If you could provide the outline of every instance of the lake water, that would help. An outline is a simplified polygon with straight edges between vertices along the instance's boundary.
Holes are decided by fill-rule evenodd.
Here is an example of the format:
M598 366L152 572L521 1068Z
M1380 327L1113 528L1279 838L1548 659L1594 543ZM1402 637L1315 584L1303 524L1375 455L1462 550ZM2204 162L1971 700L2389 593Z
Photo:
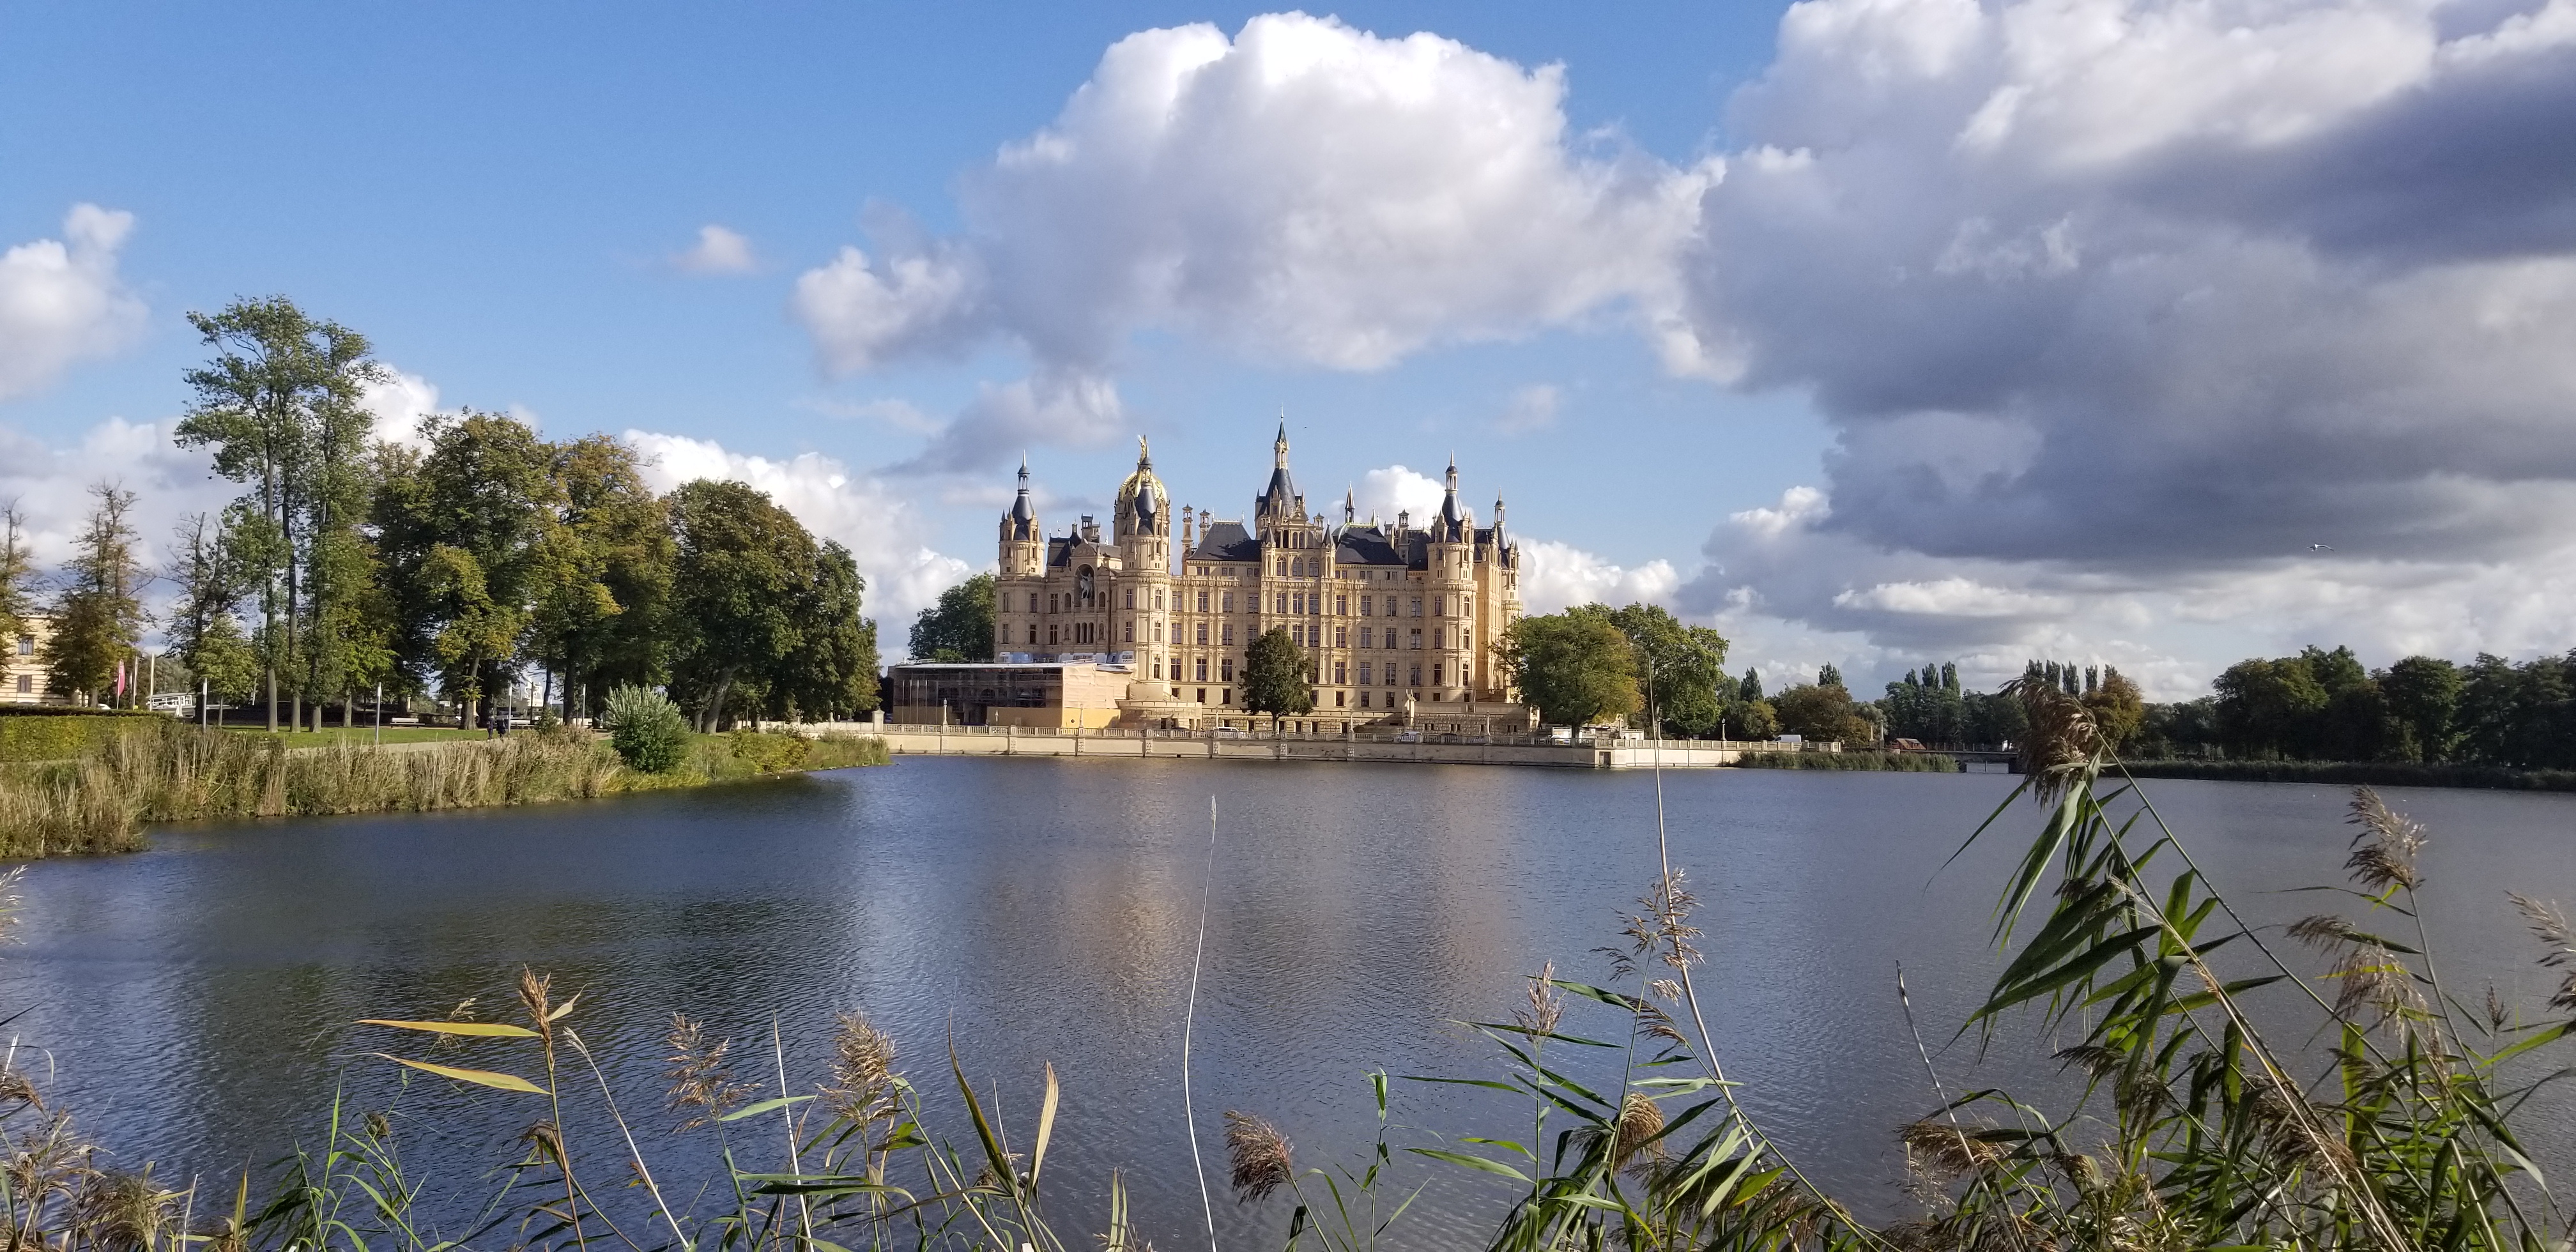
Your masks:
M906 758L891 766L724 788L519 810L162 829L137 857L32 866L17 944L0 952L0 1012L56 1069L50 1088L125 1164L218 1176L311 1139L336 1088L367 1109L393 1101L391 1067L364 1054L405 1045L353 1019L438 1016L469 995L500 1017L522 964L584 994L575 1018L660 1154L690 1152L657 1104L668 1014L687 1011L765 1059L773 1020L798 1087L817 1079L833 1012L862 1007L897 1038L904 1068L946 1108L946 1042L1025 1136L1048 1060L1065 1091L1048 1173L1061 1214L1089 1221L1113 1166L1125 1168L1147 1235L1172 1248L1200 1224L1179 1092L1181 1038L1213 796L1219 825L1193 1067L1204 1148L1219 1154L1218 1111L1247 1108L1279 1123L1309 1166L1358 1156L1374 1130L1365 1073L1493 1075L1492 1053L1451 1020L1504 1018L1539 964L1599 980L1618 919L1655 872L1655 779L1650 775L1492 768L1157 761ZM1891 1128L1937 1103L1894 995L1900 961L1943 1081L2052 1081L2029 1022L2011 1022L1977 1071L1974 1041L1948 1042L2000 965L1986 943L2000 874L2038 821L2026 805L1947 871L1940 864L2014 785L2006 776L1719 771L1664 775L1672 850L1701 895L1710 1026L1750 1105L1811 1171L1882 1215L1901 1205ZM2507 888L2576 904L2576 796L2397 790L2390 799L2432 827L2426 895L2446 978L2531 999L2552 981L2502 895ZM2249 915L2279 921L2317 910L2320 897L2266 893L2338 879L2347 837L2339 787L2152 781L2155 801ZM539 1111L530 1099L426 1083L400 1097L397 1138L445 1184L467 1188ZM1528 1108L1494 1092L1396 1083L1400 1144L1526 1126ZM1406 1173L1432 1188L1400 1230L1410 1247L1459 1243L1506 1202L1497 1184L1425 1164ZM2545 1164L2576 1164L2563 1100L2537 1118ZM1219 1191L1220 1224L1276 1238L1286 1208L1238 1209ZM476 1044L443 1060L511 1068L507 1045ZM584 1096L573 1129L601 1128Z

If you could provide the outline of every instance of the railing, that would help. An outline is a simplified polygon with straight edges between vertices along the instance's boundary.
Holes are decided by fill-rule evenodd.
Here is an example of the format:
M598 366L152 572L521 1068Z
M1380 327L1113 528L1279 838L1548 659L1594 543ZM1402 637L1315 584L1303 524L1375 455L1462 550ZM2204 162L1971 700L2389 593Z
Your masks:
M1810 742L1799 744L1759 741L1627 738L1610 735L1559 737L1547 733L1488 734L1378 729L1351 733L1261 728L1246 730L1186 729L1121 727L1089 729L921 723L886 723L881 732L889 735L1110 740L1411 744L1608 749L1636 751L1838 752L1844 749L1840 743ZM845 726L876 728L867 723L840 723Z

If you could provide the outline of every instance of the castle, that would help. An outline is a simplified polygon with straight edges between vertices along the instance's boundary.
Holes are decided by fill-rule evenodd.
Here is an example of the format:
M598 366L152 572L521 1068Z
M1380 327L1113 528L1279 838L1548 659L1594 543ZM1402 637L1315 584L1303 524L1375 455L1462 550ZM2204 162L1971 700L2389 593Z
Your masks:
M1460 501L1454 460L1440 511L1418 525L1404 512L1391 524L1361 520L1347 492L1339 526L1308 513L1289 471L1289 444L1283 422L1274 445L1274 466L1246 521L1213 519L1206 510L1174 509L1141 438L1137 468L1116 488L1108 536L1089 514L1063 535L1045 535L1031 499L1027 466L1020 468L1017 498L1000 521L996 598L997 662L1023 665L1086 660L1125 667L1139 689L1151 682L1168 689L1174 722L1236 724L1245 718L1237 679L1252 641L1281 627L1308 655L1316 705L1308 730L1335 730L1412 710L1527 718L1495 653L1504 630L1521 615L1519 547L1506 534L1499 497L1490 526L1481 528Z

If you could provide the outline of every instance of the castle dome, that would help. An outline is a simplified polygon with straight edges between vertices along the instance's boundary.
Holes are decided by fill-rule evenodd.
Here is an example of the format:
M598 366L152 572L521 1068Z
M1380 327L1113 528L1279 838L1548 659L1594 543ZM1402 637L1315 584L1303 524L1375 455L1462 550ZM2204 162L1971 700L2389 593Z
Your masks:
M1169 534L1169 493L1152 469L1149 446L1140 435L1140 454L1136 469L1120 483L1113 501L1113 519L1119 537Z

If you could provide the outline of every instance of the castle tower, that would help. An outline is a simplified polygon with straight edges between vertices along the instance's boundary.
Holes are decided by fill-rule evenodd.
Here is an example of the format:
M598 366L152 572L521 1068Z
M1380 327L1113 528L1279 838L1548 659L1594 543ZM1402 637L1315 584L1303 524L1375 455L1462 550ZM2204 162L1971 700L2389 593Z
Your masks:
M1025 458L1017 476L1017 493L1011 508L1001 517L1000 528L999 568L1003 576L1038 576L1042 571L1044 538L1031 496L1029 467Z
M1254 519L1259 533L1265 544L1271 543L1273 532L1293 528L1301 528L1307 523L1302 497L1295 489L1288 465L1290 446L1282 418L1274 444L1274 471L1263 491L1255 497Z
M1135 678L1161 680L1172 671L1168 647L1178 639L1170 623L1173 609L1172 520L1168 490L1153 472L1149 444L1140 436L1137 467L1120 485L1113 501L1113 539L1120 552L1120 571L1111 606L1114 651L1134 653Z

